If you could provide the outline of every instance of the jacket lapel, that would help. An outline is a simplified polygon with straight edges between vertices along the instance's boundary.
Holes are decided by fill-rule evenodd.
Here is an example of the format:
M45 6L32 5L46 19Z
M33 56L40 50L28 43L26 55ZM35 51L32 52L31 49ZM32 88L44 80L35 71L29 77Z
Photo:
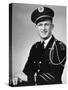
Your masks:
M52 37L48 43L46 47L48 49L50 49L52 47L53 43L55 40L54 36L52 34Z

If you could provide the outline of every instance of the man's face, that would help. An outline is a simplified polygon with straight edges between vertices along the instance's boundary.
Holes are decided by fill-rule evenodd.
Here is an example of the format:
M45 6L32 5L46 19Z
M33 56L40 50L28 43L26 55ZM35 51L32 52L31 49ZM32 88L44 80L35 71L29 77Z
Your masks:
M53 25L51 21L49 20L45 21L43 21L38 23L36 26L37 29L41 38L44 39L46 39L50 37L52 33Z

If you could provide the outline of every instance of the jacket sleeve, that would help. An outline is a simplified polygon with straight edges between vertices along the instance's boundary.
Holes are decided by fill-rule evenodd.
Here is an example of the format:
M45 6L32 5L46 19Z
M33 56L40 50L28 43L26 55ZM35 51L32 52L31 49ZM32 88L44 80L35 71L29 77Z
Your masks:
M24 73L28 76L33 75L34 71L33 68L34 70L33 59L33 48L34 50L33 46L30 51L28 59L23 70Z

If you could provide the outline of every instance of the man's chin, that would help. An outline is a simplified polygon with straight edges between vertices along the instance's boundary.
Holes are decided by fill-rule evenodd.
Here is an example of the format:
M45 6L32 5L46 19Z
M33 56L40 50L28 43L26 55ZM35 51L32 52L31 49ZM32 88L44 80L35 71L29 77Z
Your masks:
M45 40L49 38L48 36L41 36L41 38Z

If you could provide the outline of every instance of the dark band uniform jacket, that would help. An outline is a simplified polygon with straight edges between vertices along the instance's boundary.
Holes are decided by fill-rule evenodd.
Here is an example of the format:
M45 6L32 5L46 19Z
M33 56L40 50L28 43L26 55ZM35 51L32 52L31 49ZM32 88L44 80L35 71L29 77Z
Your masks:
M39 85L54 84L60 84L62 83L61 79L65 63L66 59L66 47L62 42L55 39L53 35L52 36L52 37L48 43L49 44L45 47L47 48L44 48L44 42L41 43L41 41L34 44L31 49L28 59L28 60L23 71L28 77L28 81L27 85Z

